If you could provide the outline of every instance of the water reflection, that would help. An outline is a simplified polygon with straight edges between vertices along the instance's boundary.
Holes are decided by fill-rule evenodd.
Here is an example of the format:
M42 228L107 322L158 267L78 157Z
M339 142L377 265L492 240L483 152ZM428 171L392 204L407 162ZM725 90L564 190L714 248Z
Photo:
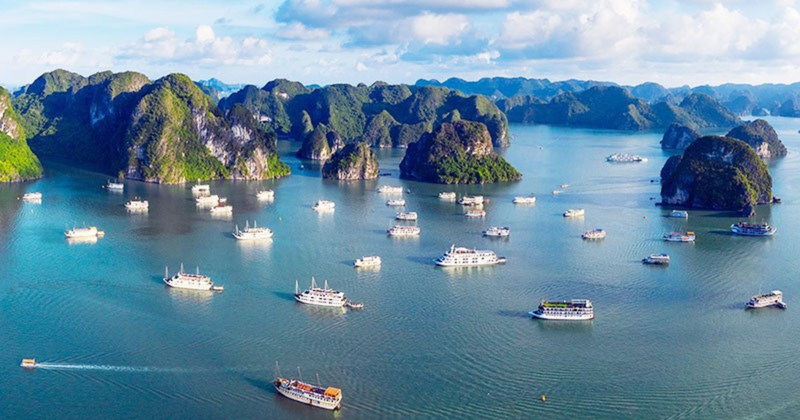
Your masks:
M181 289L172 287L165 285L164 287L168 292L172 299L177 302L188 302L209 303L217 292L206 290L201 290Z
M92 237L80 237L66 238L67 243L71 245L80 244L94 244L98 242L98 237L94 236L90 236Z

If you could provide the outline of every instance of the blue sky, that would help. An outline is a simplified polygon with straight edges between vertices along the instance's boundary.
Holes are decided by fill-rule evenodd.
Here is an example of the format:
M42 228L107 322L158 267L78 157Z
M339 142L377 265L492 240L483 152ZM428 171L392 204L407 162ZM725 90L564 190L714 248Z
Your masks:
M43 0L20 1L0 0L0 22L6 35L0 49L0 83L22 86L46 71L60 67L86 75L103 70L135 70L154 78L173 72L184 72L195 80L216 77L228 82L262 85L273 78L287 78L305 83L366 82L414 83L417 79L459 77L470 80L493 76L609 80L628 85L652 80L668 86L726 83L789 83L800 80L800 0L732 1L678 0L373 0L184 1L172 0L67 1Z

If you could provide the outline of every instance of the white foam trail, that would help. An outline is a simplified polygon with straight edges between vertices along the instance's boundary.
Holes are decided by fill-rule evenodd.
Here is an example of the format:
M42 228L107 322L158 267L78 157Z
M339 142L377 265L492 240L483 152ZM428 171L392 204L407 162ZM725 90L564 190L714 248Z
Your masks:
M49 363L44 363L36 363L35 367L38 369L57 370L84 370L107 371L137 373L158 372L171 372L178 373L199 372L195 369L148 367L123 366L103 365L79 364Z

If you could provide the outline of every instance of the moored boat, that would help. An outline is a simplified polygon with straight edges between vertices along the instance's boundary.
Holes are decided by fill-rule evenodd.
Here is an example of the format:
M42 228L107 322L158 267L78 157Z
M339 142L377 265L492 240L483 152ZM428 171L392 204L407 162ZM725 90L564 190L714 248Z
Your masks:
M320 306L333 307L341 307L345 306L347 299L343 292L330 289L328 286L327 280L325 280L323 289L316 286L314 277L312 277L310 288L300 293L299 284L296 280L296 286L294 296L297 301L301 303Z
M730 228L731 232L737 235L748 236L770 236L774 235L777 229L771 226L767 223L755 224L744 222L737 222L739 223L732 224Z
M497 256L494 251L472 249L464 247L457 247L451 244L451 248L441 256L435 260L436 265L447 267L462 267L477 266L501 264L506 262L506 258Z
M690 216L689 215L688 211L682 210L672 210L669 216L675 218L687 218Z
M418 214L415 212L400 212L396 213L396 220L413 221L419 220L418 219Z
M278 376L272 383L278 393L292 400L316 407L331 410L339 409L341 407L342 393L339 388L331 387L324 388L306 383L296 379L288 379Z
M272 190L259 190L256 195L258 200L269 200L274 199L274 191Z
M506 237L510 235L510 229L507 227L501 227L493 226L487 229L482 232L483 236L494 237Z
M457 197L455 192L439 192L438 197L443 200L448 200L455 201Z
M392 200L388 200L386 203L387 206L399 206L401 207L406 205L406 203L404 199L390 199Z
M220 197L217 195L209 195L207 196L201 196L196 198L195 200L198 205L205 206L209 206L218 204L220 201Z
M131 200L125 203L125 205L126 209L136 211L144 211L149 209L149 202L146 200Z
M116 191L120 191L124 190L124 184L120 182L116 182L111 180L108 180L107 185L107 189L110 190Z
M545 320L566 320L573 321L590 320L594 318L593 307L592 302L587 299L577 299L558 301L548 301L543 299L537 309L529 312L532 317Z
M533 193L528 196L517 196L513 199L513 203L516 204L535 204L536 200L536 197Z
M230 205L224 204L220 204L216 206L215 206L210 209L210 213L213 214L231 214L233 211L233 207Z
M615 153L609 156L605 159L609 162L619 162L623 163L632 162L643 162L647 161L647 158L644 158L638 155L627 154L625 153Z
M323 200L318 200L312 207L313 210L318 211L330 211L335 210L335 204L333 201Z
M387 230L387 234L390 236L419 236L421 232L420 228L416 226L408 226L396 225Z
M670 263L670 258L668 254L664 253L660 254L652 254L642 260L642 263L646 264L655 265L666 265Z
M65 236L68 238L94 238L99 237L104 235L104 232L100 231L95 227L91 226L92 227L77 228L73 227L65 232Z
M396 186L382 185L378 190L379 193L392 194L401 194L405 191L404 190L402 186Z
M210 186L207 184L202 184L198 183L191 187L191 191L194 193L210 193Z
M783 295L781 291L777 290L773 290L772 292L764 294L755 295L747 302L746 307L748 309L753 309L766 307L771 306L775 306L782 309L786 309L787 305L783 300Z
M662 237L665 241L672 242L695 242L696 238L696 234L690 230L686 232L670 232L663 235Z
M471 196L465 195L459 200L459 204L467 206L475 206L482 205L484 202L484 197L482 196Z
M25 201L32 202L37 201L41 201L42 199L42 193L40 192L31 192L29 193L25 193L22 198Z
M601 228L595 228L597 229L587 231L582 234L582 238L585 239L591 239L589 240L598 239L604 239L606 236L606 232Z
M209 276L199 274L199 267L196 274L185 273L183 267L182 263L180 270L176 275L170 277L166 266L165 268L165 276L163 279L167 285L174 288L195 290L223 291L224 287L220 285L215 285Z
M246 222L245 229L240 231L237 224L235 230L232 234L236 239L241 240L269 239L273 237L273 233L270 228L264 227L258 227L256 221L254 221L254 226L250 228L248 220Z
M568 218L577 217L581 217L585 215L585 210L583 209L568 209L567 211L563 213L563 217Z
M473 218L478 218L485 217L486 215L486 211L481 209L471 209L473 210L468 210L465 214L466 217Z
M366 256L355 260L354 265L356 267L371 267L380 266L382 262L380 256Z

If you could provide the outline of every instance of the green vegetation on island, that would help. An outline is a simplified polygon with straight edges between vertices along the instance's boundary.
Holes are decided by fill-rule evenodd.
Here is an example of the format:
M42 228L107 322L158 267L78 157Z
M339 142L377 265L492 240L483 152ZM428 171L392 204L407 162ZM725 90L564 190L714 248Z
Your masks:
M733 138L717 136L705 136L694 141L686 149L684 154L670 157L661 171L661 195L663 204L678 205L689 207L726 210L739 210L749 206L772 202L772 180L765 164L751 147L747 143Z
M760 119L754 121L748 122L731 130L726 136L741 140L753 147L758 155L763 158L782 157L787 154L787 150L779 138L775 130L767 121Z
M442 123L431 133L424 134L418 142L410 144L400 165L401 176L427 182L450 184L479 184L521 180L522 175L494 151L490 134L484 124L470 121L460 120L450 123Z
M330 159L326 161L322 169L322 177L326 179L348 180L371 179L377 178L379 170L379 165L374 150L366 143L360 142L353 144L348 144L332 155Z
M0 182L15 182L38 178L42 176L43 172L41 164L29 147L26 141L25 131L19 117L12 106L10 96L6 90L0 87Z

